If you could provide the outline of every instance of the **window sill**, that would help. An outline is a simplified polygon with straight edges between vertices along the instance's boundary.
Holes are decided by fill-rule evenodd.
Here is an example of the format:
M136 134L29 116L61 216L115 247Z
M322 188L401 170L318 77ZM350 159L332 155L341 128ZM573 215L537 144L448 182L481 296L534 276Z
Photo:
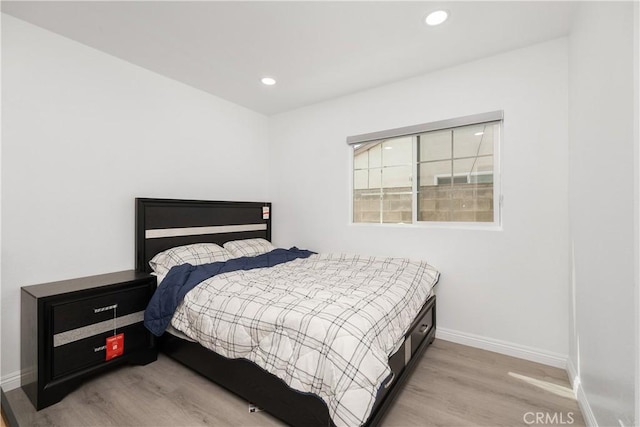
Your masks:
M394 228L419 229L440 229L463 230L486 231L503 231L502 225L494 223L482 223L460 222L449 222L431 223L427 222L413 223L357 223L350 221L347 225L357 227L371 227Z

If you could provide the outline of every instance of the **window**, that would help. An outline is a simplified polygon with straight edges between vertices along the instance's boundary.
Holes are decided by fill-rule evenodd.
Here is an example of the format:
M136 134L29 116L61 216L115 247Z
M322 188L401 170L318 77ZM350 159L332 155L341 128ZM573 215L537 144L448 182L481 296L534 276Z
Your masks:
M353 223L418 223L423 222L484 223L495 224L499 222L499 205L494 202L498 199L497 160L502 112L495 112L481 115L351 137L347 140L353 147Z

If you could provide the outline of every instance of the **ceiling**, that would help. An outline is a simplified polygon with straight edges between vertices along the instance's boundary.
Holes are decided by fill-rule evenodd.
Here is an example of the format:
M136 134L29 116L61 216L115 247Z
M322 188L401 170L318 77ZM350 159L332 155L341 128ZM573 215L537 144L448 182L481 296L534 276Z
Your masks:
M495 54L567 35L578 2L441 2L433 1L413 2L391 1L364 2L297 1L293 2L189 1L2 1L3 12L140 66L266 115L271 115ZM424 25L426 13L439 8L449 10L450 19L437 28ZM277 78L276 86L265 86L259 81L264 75Z

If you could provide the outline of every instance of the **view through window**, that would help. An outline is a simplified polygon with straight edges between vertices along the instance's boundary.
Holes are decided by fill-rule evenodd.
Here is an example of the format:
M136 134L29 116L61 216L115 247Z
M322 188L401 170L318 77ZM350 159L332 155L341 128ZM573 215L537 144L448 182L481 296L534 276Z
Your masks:
M500 122L494 121L397 137L353 145L353 221L359 223L467 222L492 223L496 221L494 194L496 148L499 142Z

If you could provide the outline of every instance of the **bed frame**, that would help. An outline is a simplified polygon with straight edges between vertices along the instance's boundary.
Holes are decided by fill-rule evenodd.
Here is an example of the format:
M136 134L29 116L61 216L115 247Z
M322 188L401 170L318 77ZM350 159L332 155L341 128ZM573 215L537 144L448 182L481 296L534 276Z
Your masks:
M143 272L150 272L148 261L156 254L169 248L186 244L206 242L221 244L231 240L257 238L271 239L271 220L272 212L270 203L136 198L136 270ZM243 359L228 359L196 343L179 338L166 332L159 340L160 351L289 424L295 426L334 426L325 403L315 395L293 390L277 377L265 371L253 362ZM365 425L374 426L379 424L401 387L417 364L422 354L435 338L436 324L436 301L433 295L426 302L406 335L403 345L389 359L392 373L380 388L373 411Z

